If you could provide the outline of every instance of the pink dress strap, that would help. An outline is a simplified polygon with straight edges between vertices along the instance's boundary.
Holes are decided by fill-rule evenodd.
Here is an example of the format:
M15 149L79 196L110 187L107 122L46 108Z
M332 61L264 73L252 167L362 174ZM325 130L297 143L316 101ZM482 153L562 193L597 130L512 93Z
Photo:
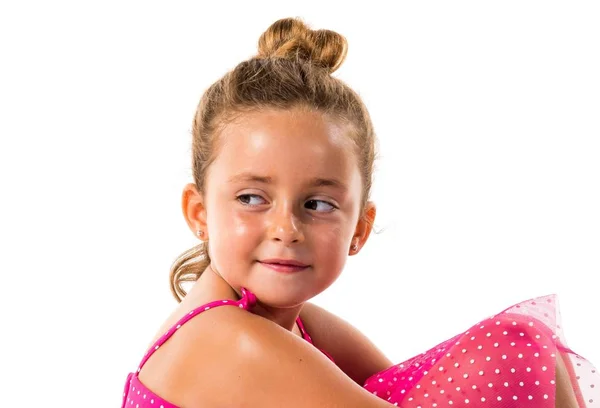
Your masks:
M162 336L158 338L151 348L147 352L140 363L138 367L136 375L140 372L141 369L154 352L160 348L173 334L187 322L199 314L210 309L226 305L235 306L248 310L252 309L256 303L256 297L253 293L242 287L241 289L243 297L238 301L230 300L219 300L211 302L196 308L191 311L184 316L166 332Z
M231 300L219 300L211 302L196 308L191 311L184 316L166 332L158 338L145 354L135 373L130 373L127 378L123 395L123 402L122 407L149 408L177 408L176 406L157 395L140 382L138 375L142 368L151 356L174 334L187 322L199 314L214 308L224 306L235 306L249 311L256 305L257 301L256 296L244 287L241 287L242 297L239 301ZM296 321L301 332L303 339L313 344L311 337L307 332L299 316ZM324 354L333 361L333 360L325 351L318 349Z
M311 337L306 330L302 321L299 316L296 321L300 330L302 335L305 340L314 345L314 344ZM335 362L332 356L324 350L319 348L320 351L333 362L335 363Z

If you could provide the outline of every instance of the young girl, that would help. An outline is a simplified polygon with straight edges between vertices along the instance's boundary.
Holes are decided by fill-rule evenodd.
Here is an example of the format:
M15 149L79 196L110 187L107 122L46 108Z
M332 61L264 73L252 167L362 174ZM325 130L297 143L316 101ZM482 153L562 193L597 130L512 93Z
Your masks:
M200 101L193 123L193 183L184 187L181 207L189 227L202 243L182 255L171 269L172 291L181 304L165 322L136 370L126 380L122 407L374 407L450 407L477 406L504 407L581 407L600 403L593 395L600 383L592 365L565 347L557 323L553 296L521 303L477 324L465 332L401 364L393 365L368 339L349 324L307 301L328 288L341 273L347 258L358 253L369 238L377 207L369 200L376 141L370 117L360 98L343 82L331 76L345 58L347 47L344 37L329 30L312 31L298 19L277 20L260 38L258 56L242 63L210 87ZM182 285L187 282L195 282L187 294Z

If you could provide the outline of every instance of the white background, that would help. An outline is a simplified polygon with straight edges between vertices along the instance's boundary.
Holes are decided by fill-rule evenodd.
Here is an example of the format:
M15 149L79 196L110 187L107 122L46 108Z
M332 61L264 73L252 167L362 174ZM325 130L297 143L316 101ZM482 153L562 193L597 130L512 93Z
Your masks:
M294 6L253 2L39 2L13 1L0 5L0 112L1 242L0 271L2 400L12 406L110 407L119 405L126 374L135 368L156 330L175 305L168 288L168 270L175 257L198 242L186 225L180 209L181 190L190 178L190 125L199 97L208 86L236 64L254 55L259 36L275 19L299 15L314 28L330 28L348 37L349 58L335 74L361 93L374 119L381 152L372 198L379 204L378 229L359 256L350 259L339 281L313 301L342 316L367 334L393 361L400 362L468 328L472 324L519 301L551 293L559 294L567 344L596 364L600 363L599 292L596 282L600 266L600 5L596 2L471 1L391 3L299 2Z

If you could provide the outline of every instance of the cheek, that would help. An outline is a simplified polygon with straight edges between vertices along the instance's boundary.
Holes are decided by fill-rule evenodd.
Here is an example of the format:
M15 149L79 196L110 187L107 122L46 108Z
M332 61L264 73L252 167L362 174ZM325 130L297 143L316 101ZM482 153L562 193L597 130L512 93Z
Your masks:
M213 211L214 217L209 217L208 230L209 228L209 248L212 264L226 279L236 279L231 275L241 265L239 260L248 257L252 252L256 244L255 236L257 230L256 222L249 219L242 214L232 211L228 211L223 208L219 211Z
M238 215L239 214L232 213L227 217L222 219L220 228L224 233L226 238L234 239L243 237L248 235L252 232L251 226L246 218Z
M234 211L217 211L218 217L214 219L212 225L209 223L209 232L213 241L224 248L219 248L219 250L229 251L233 248L239 248L252 242L252 238L260 229L256 219L245 214Z
M333 251L345 253L351 238L351 232L340 225L321 231L316 235L319 242L318 248L325 252L331 252Z

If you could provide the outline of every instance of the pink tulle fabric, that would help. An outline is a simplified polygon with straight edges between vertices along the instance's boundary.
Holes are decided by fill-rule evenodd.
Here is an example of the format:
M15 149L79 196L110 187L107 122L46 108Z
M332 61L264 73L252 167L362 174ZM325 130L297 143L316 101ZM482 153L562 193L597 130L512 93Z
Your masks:
M557 357L563 359L567 374L566 379L571 383L579 407L600 407L600 377L592 364L568 348L563 337L555 294L522 302L474 325L466 331L402 363L393 366L370 377L364 384L364 388L393 405L407 408L478 407L495 407L499 408L518 407L555 407Z

